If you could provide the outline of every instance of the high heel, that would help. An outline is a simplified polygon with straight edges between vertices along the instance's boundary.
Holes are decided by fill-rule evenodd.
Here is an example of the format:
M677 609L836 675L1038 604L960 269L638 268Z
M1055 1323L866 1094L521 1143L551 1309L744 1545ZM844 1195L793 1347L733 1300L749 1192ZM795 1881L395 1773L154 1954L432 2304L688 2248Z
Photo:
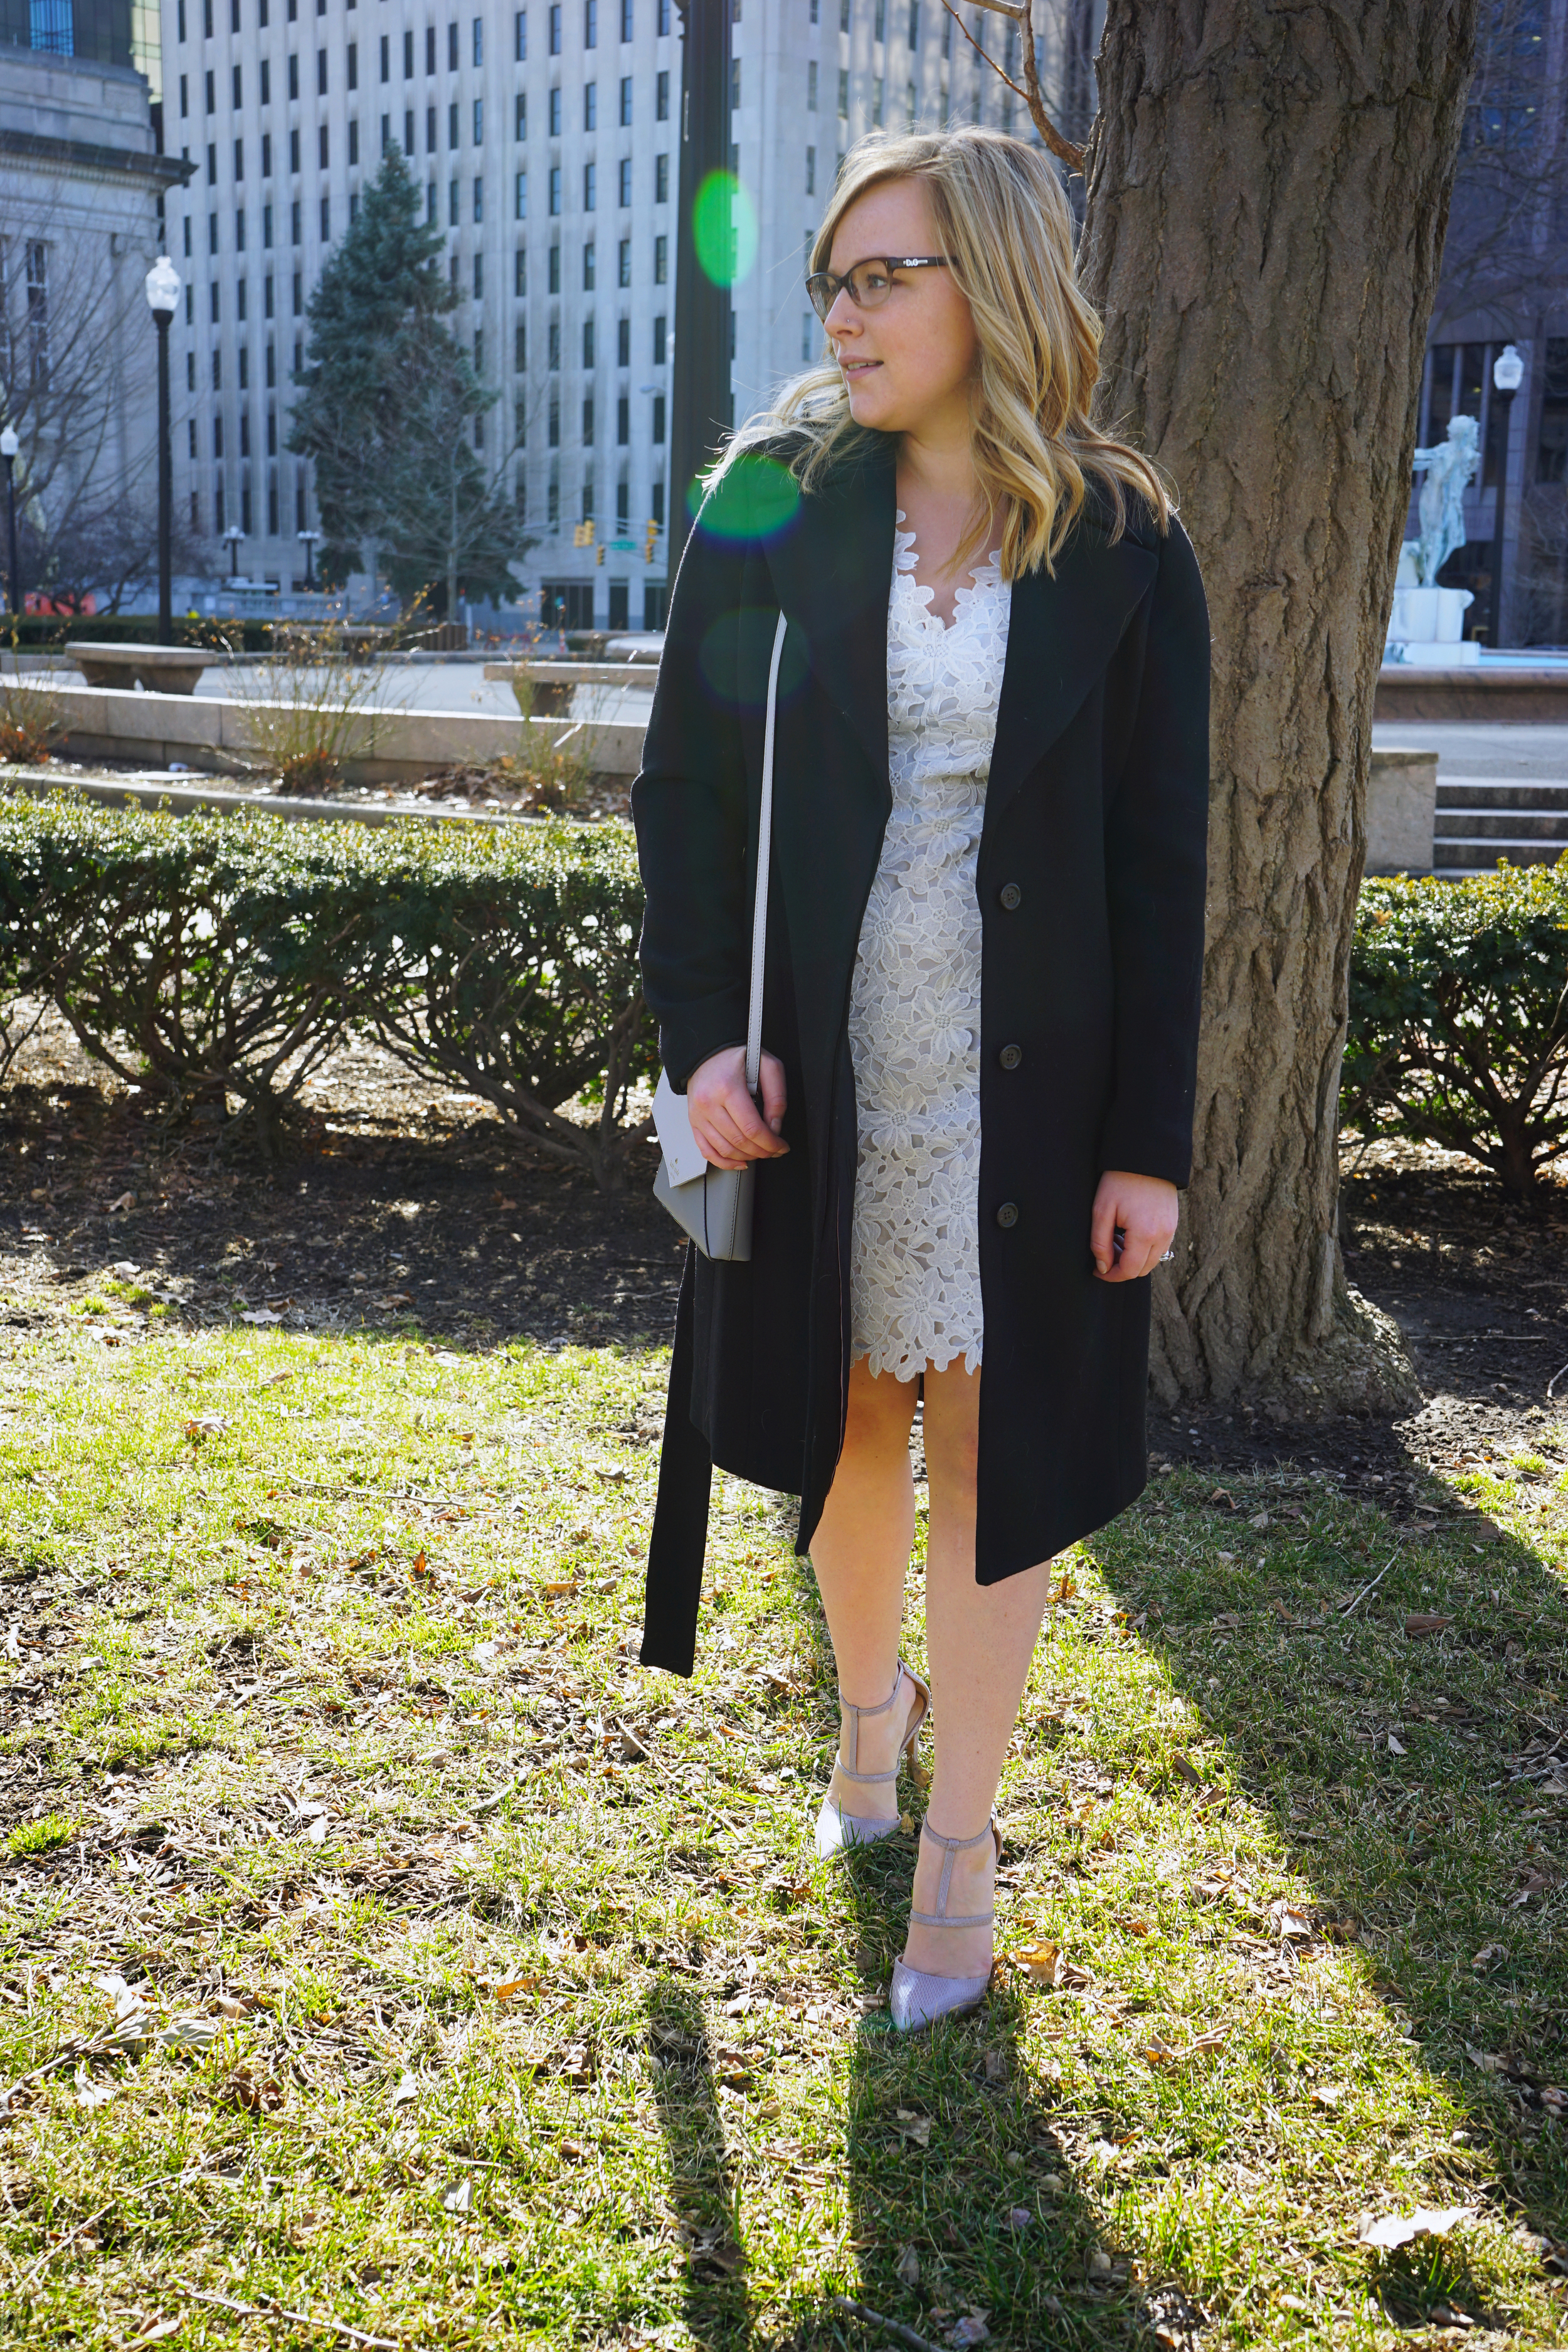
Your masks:
M894 1963L889 2002L893 2024L900 2032L916 2031L944 2016L961 2014L978 2006L988 1990L992 1973L990 1966L982 1976L959 1977L912 1969L900 1958ZM966 1840L949 1839L922 1823L921 1833L944 1852L935 1912L910 1911L912 1925L963 1930L994 1924L994 1907L983 1915L952 1917L947 1910L955 1855L994 1840L995 1859L1000 1860L1002 1837L994 1814L985 1830Z
M899 1778L900 1758L912 1766L915 1747L931 1703L929 1686L900 1660L889 1697L875 1707L857 1706L839 1696L842 1717L837 1769L845 1780L865 1787L893 1786ZM889 1836L900 1824L897 1811L888 1816L864 1816L845 1811L829 1788L816 1823L815 1839L817 1856L826 1858L848 1845L874 1843ZM905 1676L914 1687L915 1700L891 1769L868 1773L858 1769L860 1723L880 1717L895 1706ZM849 1761L843 1758L847 1738Z

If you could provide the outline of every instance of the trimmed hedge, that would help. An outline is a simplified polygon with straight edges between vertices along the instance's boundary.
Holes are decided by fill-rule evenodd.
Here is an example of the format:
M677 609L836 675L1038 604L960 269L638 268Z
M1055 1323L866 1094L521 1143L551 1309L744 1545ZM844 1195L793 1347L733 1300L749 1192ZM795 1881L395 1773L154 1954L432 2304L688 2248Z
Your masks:
M1510 1192L1523 1198L1535 1189L1538 1172L1568 1150L1568 872L1562 866L1501 867L1461 882L1413 879L1372 879L1363 885L1351 973L1349 1030L1342 1079L1342 1116L1364 1133L1398 1135L1466 1152L1495 1171Z
M650 1123L628 1119L627 1089L657 1068L657 1034L640 998L637 957L642 896L630 827L616 823L517 827L305 826L272 817L178 817L18 796L0 799L0 992L51 997L86 1049L121 1076L157 1091L176 1113L201 1101L238 1104L236 1119L274 1151L304 1080L346 1029L373 1034L409 1066L482 1097L513 1132L558 1162L587 1168L603 1186L617 1186ZM563 1106L583 1095L602 1107L594 1127L563 1116Z

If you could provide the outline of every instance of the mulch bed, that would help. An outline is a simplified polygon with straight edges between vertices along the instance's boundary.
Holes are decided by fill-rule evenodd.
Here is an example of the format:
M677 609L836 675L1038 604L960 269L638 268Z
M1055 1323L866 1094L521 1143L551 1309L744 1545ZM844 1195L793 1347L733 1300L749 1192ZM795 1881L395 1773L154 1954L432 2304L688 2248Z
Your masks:
M245 1315L335 1330L397 1328L486 1345L525 1338L545 1346L657 1343L670 1333L684 1247L650 1195L654 1155L623 1195L603 1195L586 1180L531 1162L482 1108L416 1079L373 1045L352 1044L326 1065L310 1092L310 1129L291 1163L270 1168L222 1154L208 1130L169 1131L157 1107L110 1081L52 1018L24 1050L0 1098L0 1144L7 1176L0 1204L0 1275L17 1318L51 1318L118 1264L198 1320ZM1348 1278L1401 1324L1427 1397L1422 1411L1399 1422L1357 1415L1298 1428L1247 1412L1199 1409L1150 1416L1155 1454L1238 1470L1294 1461L1336 1471L1369 1496L1431 1467L1449 1472L1522 1450L1554 1452L1554 1429L1568 1384L1568 1190L1549 1184L1529 1209L1512 1204L1485 1172L1454 1155L1380 1145L1347 1173L1341 1209Z

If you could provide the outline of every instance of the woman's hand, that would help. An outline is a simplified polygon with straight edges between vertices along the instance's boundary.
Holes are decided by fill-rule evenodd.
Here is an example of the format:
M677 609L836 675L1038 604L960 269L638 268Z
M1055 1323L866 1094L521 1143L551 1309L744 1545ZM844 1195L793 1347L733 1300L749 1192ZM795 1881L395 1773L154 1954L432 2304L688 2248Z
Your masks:
M782 1063L765 1051L761 1056L760 1079L763 1105L761 1117L745 1087L745 1048L734 1045L707 1058L689 1078L686 1099L693 1136L710 1164L733 1171L756 1160L781 1156L790 1149L779 1136L786 1106L786 1085Z
M1091 1215L1090 1246L1098 1278L1112 1282L1135 1280L1152 1271L1170 1246L1178 1223L1179 1197L1176 1186L1165 1181L1121 1171L1106 1171L1099 1181ZM1123 1237L1119 1257L1114 1247L1118 1230Z

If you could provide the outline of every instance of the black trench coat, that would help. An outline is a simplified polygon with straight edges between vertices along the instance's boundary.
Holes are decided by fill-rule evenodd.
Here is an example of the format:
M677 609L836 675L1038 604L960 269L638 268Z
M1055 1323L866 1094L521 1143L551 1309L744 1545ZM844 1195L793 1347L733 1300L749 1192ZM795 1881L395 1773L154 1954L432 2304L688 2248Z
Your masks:
M1049 1557L1121 1511L1145 1486L1150 1283L1095 1279L1088 1233L1098 1177L1109 1169L1187 1181L1202 968L1207 794L1208 623L1197 563L1179 523L1163 536L1141 508L1113 541L1105 508L1091 498L1055 565L1016 580L976 871L982 922L980 1258L984 1326L976 1532L976 1580L989 1585ZM766 680L778 610L789 619L779 696L763 1039L787 1073L786 1156L757 1166L752 1257L727 1265L689 1253L680 1292L647 1592L643 1663L691 1672L712 1465L801 1498L797 1550L806 1550L842 1449L850 1352L849 1250L858 1142L847 1011L859 931L890 809L886 709L886 631L896 509L891 442L807 499L766 453L743 459L709 497L689 538L676 585L633 810L646 896L641 969L672 1084L745 1034Z

